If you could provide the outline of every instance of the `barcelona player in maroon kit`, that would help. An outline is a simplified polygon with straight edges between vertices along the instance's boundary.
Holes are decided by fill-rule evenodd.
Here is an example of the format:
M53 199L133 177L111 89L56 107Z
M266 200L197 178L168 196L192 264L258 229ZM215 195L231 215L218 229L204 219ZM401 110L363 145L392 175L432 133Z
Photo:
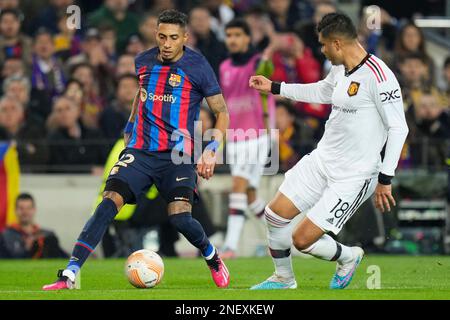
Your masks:
M191 212L196 190L197 173L207 180L213 175L215 163L215 153L228 126L229 119L226 105L212 68L202 55L184 46L187 40L186 25L186 15L174 10L168 10L161 13L158 19L157 39L158 47L145 51L135 58L136 71L140 85L139 91L136 95L129 121L125 129L125 140L126 146L109 175L103 195L103 199L83 229L75 244L71 257L66 268L58 271L58 280L54 283L43 287L44 290L74 289L76 276L85 261L101 240L105 231L123 205L127 203L135 203L154 183L167 202L169 218L178 231L184 235L188 241L200 250L211 272L215 284L219 287L227 287L229 283L229 274L215 247L210 243L198 221L192 218ZM194 123L199 117L200 103L204 97L216 117L216 128L220 133L213 137L197 161L193 161L194 150ZM192 159L178 164L172 159L174 154L182 155L183 159Z

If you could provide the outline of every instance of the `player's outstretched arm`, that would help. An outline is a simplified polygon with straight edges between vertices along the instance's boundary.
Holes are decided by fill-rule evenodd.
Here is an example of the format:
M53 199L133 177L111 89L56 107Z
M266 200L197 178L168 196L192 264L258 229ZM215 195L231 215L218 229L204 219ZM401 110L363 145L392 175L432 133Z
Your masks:
M124 140L125 146L127 146L130 138L130 136L135 119L137 112L138 102L139 100L140 90L138 90L135 96L133 101L132 108L127 125L124 131Z
M309 103L324 103L328 104L331 103L331 99L334 87L334 76L335 70L332 70L325 79L322 80L315 83L305 84L288 84L283 82L281 83L272 81L261 75L256 75L249 78L249 86L257 90L261 93L267 94L270 93L283 96L284 97L295 101L299 101Z
M213 135L211 142L207 145L199 161L197 166L197 170L200 176L206 179L208 179L213 175L216 159L215 153L225 137L226 133L229 123L229 116L227 107L224 98L222 94L218 94L206 98L209 107L215 115L216 119L216 123L215 128L217 130L217 134Z

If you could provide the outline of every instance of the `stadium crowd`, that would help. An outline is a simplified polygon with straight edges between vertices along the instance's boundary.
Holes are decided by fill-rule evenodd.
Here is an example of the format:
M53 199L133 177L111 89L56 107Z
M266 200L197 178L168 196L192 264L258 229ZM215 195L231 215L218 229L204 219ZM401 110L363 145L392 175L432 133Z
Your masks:
M272 59L275 69L272 80L304 83L317 82L326 75L330 65L321 53L314 28L322 16L337 9L333 0L199 1L136 1L120 0L86 1L62 0L34 1L24 5L18 0L0 1L0 91L0 140L14 140L17 145L22 172L90 172L100 174L110 148L122 135L138 85L134 69L134 55L155 45L154 33L158 14L162 9L173 8L181 9L189 15L189 46L201 52L208 60L217 74L221 62L228 56L224 41L224 26L237 15L245 18L251 29L254 50L261 51L270 46L274 52ZM445 141L450 135L449 109L450 85L450 55L443 65L437 65L426 50L423 31L410 20L399 19L381 9L381 29L370 30L365 22L368 11L362 7L359 28L359 36L366 49L388 63L401 81L410 134L401 159L400 169L421 165L444 166L447 152ZM282 170L286 170L313 147L321 136L330 109L329 105L307 104L277 100L276 126L280 131L280 156ZM81 29L68 29L66 9L73 4L81 6Z

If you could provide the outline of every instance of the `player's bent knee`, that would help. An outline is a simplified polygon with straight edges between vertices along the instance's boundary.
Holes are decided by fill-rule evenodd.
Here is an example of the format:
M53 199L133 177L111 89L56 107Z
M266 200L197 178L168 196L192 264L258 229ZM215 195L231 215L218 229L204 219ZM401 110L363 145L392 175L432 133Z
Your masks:
M274 198L269 202L268 207L279 216L285 219L292 219L299 214L301 213L288 198L279 192L278 192Z
M169 215L173 215L182 213L191 212L192 210L192 206L189 202L185 201L172 201L174 202L170 202L168 206L168 211Z
M301 235L293 234L292 237L292 241L295 248L300 251L304 251L310 247L311 245L310 241Z
M122 196L118 193L114 191L104 191L103 196L104 199L107 199L105 198L112 200L115 204L117 208L118 211L122 208L124 204L124 200Z
M135 197L129 186L126 182L119 179L108 179L106 183L105 188L103 194L103 198L108 198L112 200L116 205L119 210L126 203L131 203L135 201Z
M187 212L191 212L192 208L192 204L194 201L194 192L191 188L185 187L177 187L169 192L167 200L169 204L168 207L168 211L169 215Z

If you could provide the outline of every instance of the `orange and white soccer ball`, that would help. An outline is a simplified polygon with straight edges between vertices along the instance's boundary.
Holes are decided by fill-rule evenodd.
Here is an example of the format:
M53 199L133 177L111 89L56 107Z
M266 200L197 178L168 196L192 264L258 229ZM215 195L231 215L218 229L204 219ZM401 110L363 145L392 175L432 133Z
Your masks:
M133 252L128 258L126 262L125 269L125 273L130 283L134 286L138 288L151 288L157 285L162 279L164 272L164 264L160 256L155 252L147 249L144 249Z

